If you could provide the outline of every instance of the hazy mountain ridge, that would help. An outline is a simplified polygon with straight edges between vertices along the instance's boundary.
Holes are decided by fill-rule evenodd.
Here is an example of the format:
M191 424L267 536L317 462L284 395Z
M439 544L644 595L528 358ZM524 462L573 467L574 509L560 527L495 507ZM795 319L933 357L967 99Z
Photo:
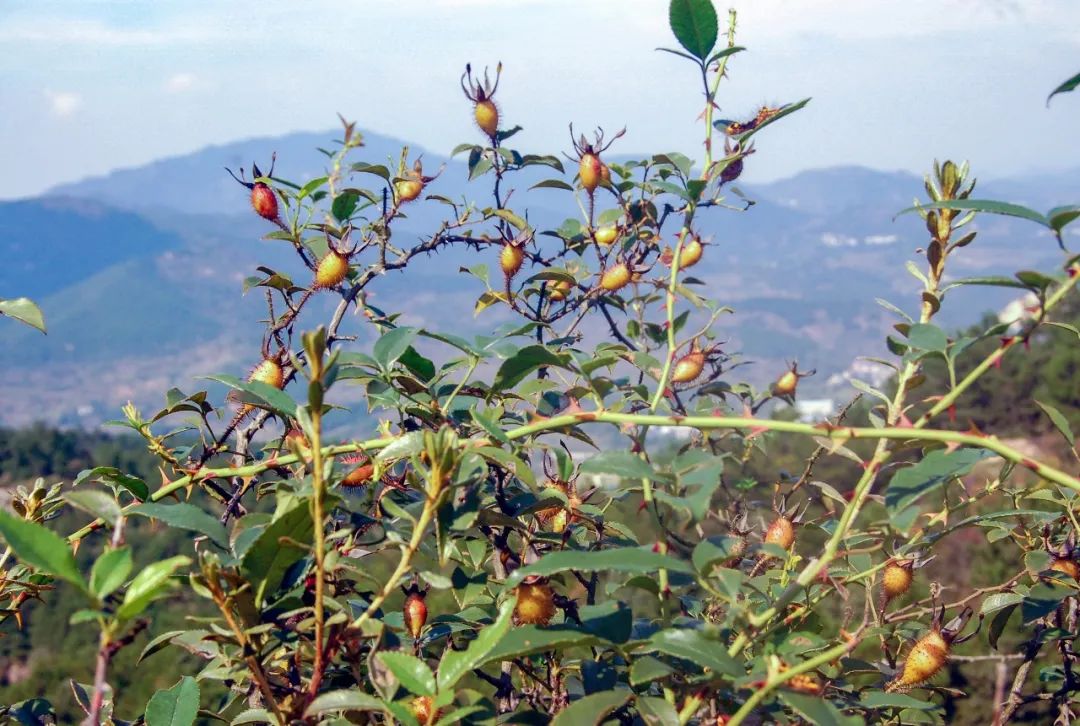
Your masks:
M240 141L59 187L44 198L0 204L0 248L8 265L0 270L0 293L37 295L49 321L49 337L19 326L0 325L1 422L90 423L115 416L116 408L129 397L156 405L167 386L204 387L191 377L214 372L243 373L259 340L255 321L266 315L261 294L240 295L242 280L262 264L293 273L298 284L306 284L305 274L285 244L260 240L271 228L248 210L246 192L223 171L257 162L267 172L272 151L278 151L278 177L299 181L322 174L325 158L315 147L332 148L333 131ZM901 270L927 236L917 215L893 216L922 193L922 180L912 174L840 167L806 172L768 184L741 185L741 192L756 202L745 213L712 210L697 217L710 246L694 272L712 296L738 310L718 324L718 336L759 363L752 375L765 381L792 357L821 374L806 385L807 394L826 392L825 379L847 368L856 355L881 355L892 317L873 302L880 296L912 311L917 304L917 283ZM488 332L506 316L492 308L474 319L468 312L483 288L477 280L457 273L459 265L496 264L494 257L457 247L420 261L407 275L389 274L371 286L373 304L405 312L408 323L472 333ZM980 239L956 256L956 275L1007 274L1020 267L1046 268L1060 259L1055 244L1032 226L998 216L979 219ZM1068 200L1074 188L1061 174L989 182L978 197L1005 190L1004 198L1045 209ZM555 190L525 191L536 179L560 176L546 167L516 182L514 200L540 230L560 224L568 200ZM411 157L423 152L426 173L446 167L429 191L451 197L488 194L486 182L468 183L465 163L413 147ZM959 327L1004 304L1012 296L987 287L957 289L942 324ZM448 208L433 201L413 204L395 235L402 245L442 220ZM385 164L400 157L402 142L370 133L353 159ZM372 331L350 321L363 342ZM107 368L97 377L84 374L104 364ZM329 297L316 306L330 309Z

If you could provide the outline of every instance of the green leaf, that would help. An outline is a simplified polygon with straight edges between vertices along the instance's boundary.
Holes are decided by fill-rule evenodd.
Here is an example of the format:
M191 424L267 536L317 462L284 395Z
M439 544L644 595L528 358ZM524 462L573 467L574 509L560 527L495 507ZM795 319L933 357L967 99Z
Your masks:
M988 286L1013 288L1018 289L1028 289L1028 286L1012 278L1000 276L986 276L982 277L963 278L951 282L945 286L944 290L966 285Z
M863 724L862 718L846 718L833 704L819 696L813 696L787 691L781 691L779 697L785 704L812 724L816 726L845 726L850 723Z
M940 328L929 324L916 324L911 326L908 332L908 340L911 346L924 351L944 352L948 344L947 336Z
M542 367L554 367L567 368L566 358L558 355L541 345L531 345L520 349L513 355L502 363L496 375L492 386L494 390L506 390L514 387L532 373Z
M188 556L175 556L164 560L153 563L141 570L128 586L121 604L116 613L119 620L129 620L141 614L149 604L167 592L170 579L177 570L192 563Z
M246 709L232 719L229 726L241 726L247 724L271 724L275 722L275 718L267 709Z
M327 176L313 178L301 187L297 195L298 199L301 200L308 196L325 184L328 180Z
M413 694L430 696L436 694L436 681L435 676L428 665L417 657L403 652L383 651L377 655L387 669L391 671L402 686Z
M1033 587L1024 598L1021 608L1024 623L1030 623L1055 611L1063 599L1075 593L1075 589L1052 581L1045 581Z
M995 612L988 629L988 643L993 649L997 649L999 639L1007 624L1009 619L1013 613L1020 605L1014 604L1005 607Z
M389 182L391 178L391 174L388 168L384 165L375 165L363 162L357 162L351 166L352 171L360 173L369 173L380 177Z
M87 588L77 567L72 551L66 540L42 525L17 517L6 511L0 510L0 534L11 548L18 559L37 570L70 582L86 592Z
M1019 593L1011 592L998 593L987 596L983 601L980 608L980 615L986 615L994 612L1011 605L1016 605L1023 601L1024 596Z
M952 479L967 473L977 462L990 454L982 449L963 448L951 452L941 449L932 451L921 460L912 466L902 469L893 476L889 483L885 494L887 506L891 512L897 512L915 503L927 493L939 489Z
M143 480L123 473L119 469L112 467L94 467L96 468L81 471L74 480L73 485L77 486L87 480L99 480L120 486L126 490L137 499L144 501L149 498L149 488Z
M1049 226L1049 222L1045 216L1031 209L1015 204L991 200L963 199L965 200L945 200L937 202L921 204L917 206L907 208L897 213L897 217L907 213L930 209L946 209L962 211L972 211L996 214L1029 220L1044 226Z
M1048 211L1047 216L1049 225L1056 233L1060 233L1063 228L1080 217L1080 205L1070 205L1072 206L1057 207Z
M641 479L656 479L656 473L650 465L640 457L627 451L607 450L582 463L581 468L582 473L590 473L613 474L624 478Z
M714 566L731 560L734 555L745 549L745 542L738 537L728 536L713 536L699 542L692 554L692 561L696 570L703 575L707 576L711 574Z
M504 220L520 231L528 230L528 225L526 221L514 212L506 209L491 210L494 215Z
M674 706L663 698L655 696L637 696L635 703L636 711L647 726L680 726L679 716Z
M718 51L709 57L705 64L710 65L722 59L746 50L746 48L742 46L732 46Z
M295 416L297 405L296 401L285 392L261 381L243 381L233 376L222 374L201 377L204 379L218 382L240 392L238 401L244 403L271 410L278 415L287 419Z
M1047 99L1047 106L1049 106L1050 101L1054 96L1059 94L1073 91L1078 87L1080 87L1080 74L1077 74L1062 83L1050 93Z
M504 661L547 651L581 647L589 647L606 643L603 639L572 624L561 624L546 626L522 625L511 629L487 656L481 664Z
M256 587L257 600L261 602L264 596L275 592L281 584L287 569L307 554L305 550L281 541L285 539L303 544L310 544L314 530L309 508L305 502L284 513L266 527L246 551L241 562L241 571L244 577Z
M333 711L383 711L386 707L381 700L358 689L349 689L328 692L320 695L308 706L304 714L307 717Z
M759 132L770 125L804 108L812 99L810 98L805 98L796 103L783 105L776 113L769 116L765 121L755 125L750 129L733 137L739 140L742 147L746 148L748 141ZM722 132L727 133L726 129L730 121L728 120L718 120L713 122L714 127Z
M603 723L612 712L624 706L634 698L634 694L630 691L621 689L596 693L573 702L566 708L559 712L551 722L551 726L598 726Z
M33 327L45 334L46 330L42 313L36 304L26 297L7 300L0 299L0 316L10 317Z
M493 649L497 646L511 628L515 599L511 598L504 602L494 623L481 629L475 639L471 641L464 651L455 651L447 649L439 665L437 679L439 691L450 691L461 678L479 666Z
M96 560L92 568L90 578L90 589L99 599L103 599L120 587L130 574L133 564L131 549L127 546L105 552Z
M643 656L634 660L629 673L631 685L637 686L655 680L666 677L676 672L674 668L663 662L651 656Z
M510 443L506 435L493 416L486 412L474 408L470 410L470 414L476 424L480 426L485 432L495 440L504 443Z
M549 180L544 180L533 185L530 189L547 188L557 189L569 191L573 191L574 187L564 181L556 179L547 179Z
M699 631L691 629L666 629L654 633L649 639L647 646L667 655L688 660L703 668L707 668L716 674L732 677L742 677L745 673L742 667L729 655L722 641L706 637Z
M1075 447L1076 443L1075 436L1068 421L1062 413L1054 407L1035 400L1034 402L1044 411L1051 420L1055 427L1062 435L1070 448Z
M904 709L908 708L920 710L932 710L938 708L936 704L920 700L901 693L887 693L883 691L871 691L861 695L860 704L868 708L891 708Z
M112 495L100 490L92 489L86 489L67 492L63 494L63 498L78 508L83 510L111 525L115 524L122 515L120 506Z
M664 569L674 572L690 573L692 569L687 563L669 556L654 551L650 548L621 547L595 551L582 551L566 550L551 552L541 557L538 561L514 571L506 580L505 588L515 587L527 577L532 575L547 576L565 571L590 572L596 571L621 572L635 574L642 574Z
M691 54L702 61L708 57L716 43L718 35L718 18L712 0L671 0L669 8L669 21L671 29L681 46Z
M223 548L228 548L229 544L227 531L223 524L217 519L196 506L186 503L179 503L170 505L150 502L138 505L131 509L131 513L160 520L171 527L193 531L203 534Z
M179 682L170 689L157 691L151 698L146 707L145 716L146 726L191 726L197 717L200 697L200 689L194 678L185 675Z
M347 190L334 198L332 205L332 215L340 222L349 219L357 207L359 196L355 191Z
M407 350L419 333L419 329L408 327L399 327L389 331L381 336L375 343L372 350L372 355L383 369L388 370Z

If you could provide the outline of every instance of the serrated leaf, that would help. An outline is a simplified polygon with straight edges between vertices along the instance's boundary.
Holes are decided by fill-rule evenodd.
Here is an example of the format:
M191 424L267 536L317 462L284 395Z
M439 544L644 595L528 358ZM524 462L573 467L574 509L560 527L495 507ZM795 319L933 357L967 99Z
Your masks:
M986 615L992 613L1009 606L1018 604L1023 601L1024 596L1018 593L1008 592L1003 593L997 593L987 596L982 602L980 609L980 615Z
M308 717L334 711L382 711L387 707L381 700L358 689L349 689L328 692L320 695L312 701L303 714Z
M125 489L137 499L144 501L149 498L149 488L144 481L136 477L125 474L115 467L94 467L96 468L81 471L74 480L73 485L77 486L88 480L100 480L115 484Z
M938 708L936 704L914 698L908 695L899 693L888 693L881 691L870 691L860 696L860 704L868 708L888 708L926 710L932 710Z
M716 43L719 30L717 13L712 0L671 0L669 7L669 20L670 26L677 40L684 49L699 60L704 61L712 51Z
M530 189L538 189L547 188L564 190L569 191L573 191L574 187L564 181L556 179L547 179L533 185Z
M963 200L947 200L931 203L926 203L907 208L897 213L896 217L912 212L931 209L946 209L962 211L972 211L995 214L1025 219L1049 227L1049 222L1044 215L1031 209L1019 205L993 200L965 199Z
M651 466L640 457L627 451L609 450L601 453L582 463L581 468L582 473L594 473L611 474L625 478L644 479L655 479L657 475Z
M591 551L562 550L548 553L535 562L517 570L506 579L505 588L515 587L527 577L532 575L547 576L565 571L590 572L620 572L634 574L643 574L665 569L674 572L690 573L692 569L688 563L654 551L650 548L626 547L620 547L603 550Z
M166 593L172 576L180 568L191 564L191 559L186 556L176 556L153 563L141 570L128 586L121 604L116 613L118 620L129 620L141 614L151 602Z
M671 666L651 656L642 656L634 659L629 676L631 685L636 686L666 677L676 672Z
M885 495L887 507L893 514L915 503L925 495L942 487L952 479L967 473L977 462L990 454L982 449L963 448L950 452L940 449L932 451L916 464L902 469L893 476L888 485Z
M993 649L997 649L999 639L1011 616L1020 605L1009 605L995 612L988 629L988 643Z
M257 600L261 602L264 596L275 592L280 585L288 568L304 556L306 551L291 544L283 543L282 539L309 544L314 530L309 508L305 502L284 513L265 528L246 551L241 561L241 574L256 587Z
M1047 215L1049 225L1055 232L1060 233L1063 228L1080 217L1080 206L1076 205L1069 205L1071 206L1057 207L1050 210Z
M6 511L0 510L0 533L17 558L25 564L43 573L54 576L72 583L86 593L87 587L79 571L69 544L57 534L39 524L17 517Z
M910 345L915 348L926 351L945 352L949 341L944 331L934 325L926 324L915 324L910 327L907 337Z
M122 516L120 506L112 495L100 490L92 489L84 489L64 493L63 498L73 505L110 524L114 524Z
M598 726L607 720L608 715L630 702L635 695L630 691L619 689L592 694L575 701L558 713L551 722L551 726Z
M204 379L219 382L239 392L238 402L252 405L270 410L276 414L287 419L295 416L297 405L296 401L285 392L261 381L243 381L233 376L222 374L201 377Z
M436 683L435 676L428 665L417 657L406 653L394 651L383 651L378 654L378 658L406 689L415 695L433 696L436 692Z
M819 696L814 696L788 691L780 691L779 699L808 721L816 726L847 726L851 724L864 724L863 720L857 717L845 717L835 705Z
M27 298L20 298L4 300L0 298L0 316L7 316L31 326L45 334L46 329L42 312L35 303Z
M1077 74L1062 83L1050 93L1047 99L1047 106L1049 106L1050 101L1054 96L1059 94L1073 91L1078 87L1080 87L1080 74Z
M372 350L372 356L384 370L388 370L405 352L413 342L419 333L418 328L398 327L383 334L375 343Z
M669 628L653 634L648 640L647 647L668 655L687 660L718 675L737 677L745 675L743 668L728 654L724 645L721 641L708 638L699 631L692 629L673 629Z
M542 345L530 345L519 350L501 364L492 384L494 390L506 390L514 387L532 373L542 367L552 367L567 368L566 358L554 353Z
M223 548L227 549L229 545L228 535L225 527L220 521L201 509L185 502L173 504L152 503L148 502L134 507L130 510L132 514L136 514L160 520L171 527L197 532L205 535L215 543Z
M197 717L200 697L200 689L194 678L185 675L178 683L169 689L156 691L148 703L144 714L146 726L191 726Z
M1024 624L1030 623L1055 611L1064 599L1076 593L1073 588L1051 581L1046 581L1036 585L1025 595L1021 607Z
M133 564L131 549L127 546L107 551L97 558L92 568L90 578L90 590L99 600L103 599L121 586L130 574Z
M1057 430L1065 439L1070 448L1075 447L1076 443L1075 436L1068 421L1062 413L1054 407L1035 400L1036 405L1040 407L1047 415L1051 420Z
M438 668L437 681L439 691L450 691L462 677L479 666L511 628L515 599L511 598L501 605L498 616L493 623L481 629L476 638L469 642L468 646L462 651L446 650Z

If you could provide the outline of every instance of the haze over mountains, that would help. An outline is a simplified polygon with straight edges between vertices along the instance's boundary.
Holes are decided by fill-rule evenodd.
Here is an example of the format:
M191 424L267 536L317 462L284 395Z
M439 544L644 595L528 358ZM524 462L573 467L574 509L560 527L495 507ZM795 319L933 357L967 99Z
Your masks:
M0 294L35 297L47 317L49 336L9 323L0 323L0 424L23 424L35 421L90 427L115 416L128 398L147 408L158 404L168 386L194 391L207 385L194 377L214 373L242 374L258 354L257 320L265 315L262 296L241 294L242 282L260 263L295 273L297 282L307 279L284 244L260 239L271 227L249 211L245 192L222 169L269 165L270 152L278 152L277 176L299 182L322 174L325 158L316 148L330 148L335 132L245 140L58 187L40 198L0 203ZM924 194L919 177L845 166L808 172L767 184L740 187L755 204L745 213L714 210L698 217L704 235L713 241L694 273L714 296L738 312L721 319L719 337L756 364L743 373L762 383L774 377L789 359L819 371L803 388L806 394L844 398L851 389L838 377L858 355L882 356L893 317L873 301L883 297L912 312L916 307L918 285L902 268L927 237L918 216L892 217ZM406 312L405 321L439 330L488 332L509 318L496 307L472 317L473 302L483 290L476 279L457 272L459 266L494 262L473 250L453 249L422 260L405 276L392 273L371 286L373 304ZM1056 243L1032 225L985 214L978 222L979 238L956 256L953 276L1008 274L1019 268L1053 270L1061 261ZM1080 174L1056 174L1000 180L980 186L975 196L1013 201L1041 210L1080 199ZM1014 297L994 288L968 287L953 291L940 324L959 328ZM524 191L538 176L516 182L515 206L526 209L538 230L558 225L572 205L561 190ZM475 198L486 194L487 182L468 183L464 161L424 151L425 171L447 168L427 191L454 198L466 192ZM406 240L442 221L447 207L431 201L415 203L396 234ZM399 158L402 142L368 133L354 160L382 163ZM360 320L349 322L361 345L374 335ZM312 326L325 317L315 312L307 318ZM329 296L315 307L329 310Z

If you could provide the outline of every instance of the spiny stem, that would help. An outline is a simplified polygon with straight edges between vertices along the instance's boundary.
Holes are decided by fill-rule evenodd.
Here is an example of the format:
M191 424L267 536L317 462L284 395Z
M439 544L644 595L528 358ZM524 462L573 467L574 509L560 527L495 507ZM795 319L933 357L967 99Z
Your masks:
M982 361L921 417L914 424L915 428L922 428L935 416L946 410L976 381L1003 358L1006 352L1023 341L1021 337L1013 337L1005 341ZM1075 264L1068 269L1068 278L1044 303L1042 313L1044 314L1058 305L1080 280L1080 264Z
M860 641L860 636L856 634L844 642L781 672L772 674L761 687L755 690L739 709L727 722L727 726L738 726L750 715L771 691L797 676L825 665L851 651Z
M434 502L429 498L425 500L424 506L414 528L412 536L408 544L402 547L401 556L397 566L381 590L372 600L367 609L352 622L349 628L358 629L367 621L382 604L401 580L408 572L411 567L412 560L419 548L427 528L433 517L435 509Z
M325 621L325 537L323 503L325 486L323 481L324 463L321 441L321 405L311 407L311 431L312 473L314 494L312 500L312 516L314 524L314 547L316 570L314 614L315 619L314 638L314 654L313 671L308 693L310 699L317 695L325 667L324 659ZM313 369L317 365L313 362Z
M243 659L256 682L268 706L279 724L286 724L286 719L282 713L261 665L254 655L254 650L246 634L234 617L226 595L215 580L211 580L208 584L208 588L214 601L240 645L243 655Z

